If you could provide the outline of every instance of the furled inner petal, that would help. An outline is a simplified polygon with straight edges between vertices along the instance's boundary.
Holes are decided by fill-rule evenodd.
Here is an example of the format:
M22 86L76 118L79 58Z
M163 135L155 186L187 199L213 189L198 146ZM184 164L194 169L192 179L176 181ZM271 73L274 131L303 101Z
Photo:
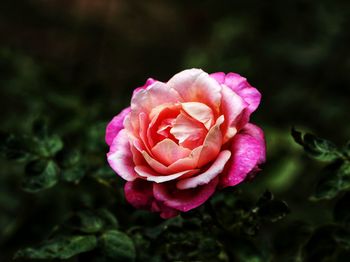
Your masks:
M177 184L177 188L180 189L185 189L194 188L200 185L203 185L208 183L222 172L225 166L231 155L231 153L229 150L225 150L221 152L220 153L214 163L204 172L203 173L196 176L180 180Z
M135 140L133 145L136 150L140 153L147 164L154 170L160 174L167 175L180 172L183 171L192 169L196 169L199 156L202 146L199 147L192 150L189 156L178 160L173 163L169 166L167 166L155 159L150 155L144 149L141 143L137 140Z
M161 141L154 146L151 150L155 158L161 162L165 165L169 165L180 159L187 157L191 152L192 151L188 149L178 145L172 140L167 138Z
M222 144L222 134L220 126L221 126L225 119L223 115L221 115L217 120L215 124L209 131L204 141L202 150L201 150L198 161L198 167L201 167L208 163L217 157L217 156L220 151Z
M205 128L209 130L214 121L214 116L212 111L211 108L206 105L202 103L196 102L187 102L181 104L184 111L189 115L200 122L204 124Z
M196 173L200 170L187 170L172 174L168 175L160 175L150 168L146 166L136 166L135 169L136 173L142 177L144 177L147 179L146 180L158 183L161 183L169 181L174 180L185 175L191 175Z
M158 128L157 133L165 137L169 137L170 131L170 130L173 126L175 123L176 119L174 118L167 118L163 120L162 121Z
M174 104L165 104L158 106L152 110L149 116L151 120L147 132L148 143L152 147L157 143L163 139L168 138L175 139L170 132L170 130L176 118L180 112L181 106L178 102Z
M143 112L142 111L139 115L139 122L140 126L139 131L139 136L141 139L146 149L150 152L150 148L149 141L147 135L148 126L149 120L147 115Z
M192 149L197 147L202 144L206 135L207 131L203 124L188 116L184 113L180 113L176 119L174 126L171 128L170 133L178 140L180 145Z

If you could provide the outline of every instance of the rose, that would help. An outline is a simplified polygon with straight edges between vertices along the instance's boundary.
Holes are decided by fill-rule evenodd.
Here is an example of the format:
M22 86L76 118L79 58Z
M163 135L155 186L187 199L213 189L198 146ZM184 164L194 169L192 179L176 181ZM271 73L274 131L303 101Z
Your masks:
M262 130L249 122L250 115L259 105L261 96L259 92L248 83L246 79L235 73L224 74L220 72L209 75L198 68L179 72L166 83L149 78L145 85L136 89L133 94L130 106L113 118L106 128L106 141L110 148L107 158L110 165L117 174L127 181L124 188L126 200L137 208L144 208L156 212L160 212L161 217L168 218L175 216L180 212L185 212L201 205L214 193L216 189L236 185L251 177L259 170L258 166L265 161L265 142Z

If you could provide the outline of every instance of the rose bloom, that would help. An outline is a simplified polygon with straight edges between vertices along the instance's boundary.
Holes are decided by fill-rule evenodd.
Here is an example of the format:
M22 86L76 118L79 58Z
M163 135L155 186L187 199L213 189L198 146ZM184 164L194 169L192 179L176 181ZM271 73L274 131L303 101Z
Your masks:
M178 73L165 83L149 78L143 86L135 89L131 101L131 106L125 109L112 119L106 129L106 141L110 148L107 158L110 165L117 174L127 181L124 188L126 200L135 207L159 212L161 217L168 218L175 216L181 212L186 212L201 205L219 188L234 186L251 177L259 170L258 166L265 161L265 143L263 131L254 124L249 123L250 114L255 111L260 102L261 94L247 82L246 78L234 73L227 74L220 72L210 75L199 69L189 69Z

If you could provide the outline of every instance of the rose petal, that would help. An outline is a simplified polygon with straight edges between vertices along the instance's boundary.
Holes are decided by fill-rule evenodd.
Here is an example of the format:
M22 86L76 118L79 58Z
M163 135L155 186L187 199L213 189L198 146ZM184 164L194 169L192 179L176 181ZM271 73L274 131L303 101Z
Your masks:
M265 162L266 152L264 136L262 130L258 127L252 124L247 124L242 131L235 136L231 147L232 156L226 166L221 179L220 184L222 187L233 186L238 184L245 180L247 176L257 168L259 164Z
M146 148L148 152L151 152L151 148L149 144L147 133L148 128L149 124L149 120L148 115L143 112L140 112L139 117L139 137L140 137L142 142L143 142L144 147Z
M223 84L225 83L225 78L226 74L223 72L218 72L210 74L210 77L214 78L218 83Z
M179 211L175 209L169 207L158 201L153 201L151 209L154 212L160 212L160 217L164 219L168 219L177 216L179 213Z
M204 103L217 112L219 112L219 110L221 99L221 86L212 78L206 73L200 69L189 69L181 72L172 77L167 83L170 88L176 90L183 100L183 102L197 102Z
M130 149L130 146L127 134L125 129L122 129L118 134L113 141L112 145L111 145L109 153L107 153L107 159L109 164L116 173L124 179L128 181L132 181L138 177L134 170L134 165L132 153Z
M218 182L218 178L216 177L208 183L208 184L191 189L181 190L177 189L175 183L164 183L160 184L154 183L153 188L153 193L155 198L160 201L164 203L165 205L183 212L186 212L203 204L215 191Z
M247 79L243 77L236 73L229 73L226 75L222 72L217 72L219 73L214 73L210 75L213 78L219 83L224 84L230 88L241 97L249 104L248 106L248 110L249 114L250 114L256 110L259 104L261 99L261 95L259 91L248 83Z
M147 209L153 212L159 212L162 218L167 219L178 215L179 211L165 205L159 201L154 198L153 193L153 183L141 179L137 179L134 181L125 183L124 190L126 199L130 204L136 208L141 209Z
M207 133L207 131L203 124L197 121L183 113L180 113L177 117L173 126L170 130L170 133L178 140L180 145L191 149L195 148L201 145L203 142Z
M171 127L173 122L175 122L175 118L177 117L180 112L181 106L179 102L175 104L163 104L153 109L149 115L151 121L148 128L147 132L148 142L152 148L156 143L160 141L166 137L173 138L173 136L170 132Z
M240 127L239 124L243 125L243 123L239 123L242 119L240 116L245 108L247 108L248 104L242 98L229 88L225 84L222 88L222 100L221 109L225 116L225 121L223 124L224 135L223 140L223 144L233 137L236 133L238 128Z
M147 88L147 87L151 85L155 82L156 82L158 81L152 78L148 78L143 86L136 88L133 92L133 96L138 92L142 90Z
M124 187L125 196L127 201L136 208L146 209L150 209L151 206L154 198L153 195L153 188L152 183L145 181L141 179L137 179L131 182L127 182Z
M125 118L129 113L131 109L128 107L123 110L116 116L110 121L106 128L106 132L105 139L106 143L110 146L117 135L124 127L123 122Z
M136 173L140 176L146 178L146 180L158 183L161 183L177 179L178 178L186 175L187 176L192 175L198 172L198 170L188 170L173 174L167 175L164 176L160 175L153 170L146 166L136 166L135 169Z
M196 169L198 161L199 155L200 154L202 150L202 146L195 149L191 151L190 155L188 157L181 159L178 160L172 164L168 166L166 166L161 163L148 154L142 147L142 146L139 141L135 140L134 145L135 149L139 151L142 155L147 164L158 173L163 175L167 175L184 171L192 169Z
M221 115L217 120L215 124L209 131L204 141L202 149L199 156L198 163L198 167L202 167L203 166L212 160L216 158L216 157L220 151L222 144L222 135L220 127L222 123L223 123L225 119L223 115Z
M231 155L231 151L225 150L221 152L220 153L217 158L211 166L204 172L196 176L184 179L178 181L176 185L178 189L185 189L194 188L201 185L207 184L213 179L219 175L223 170L227 161L228 161Z
M134 95L131 100L131 110L137 114L142 111L148 113L154 108L162 104L169 103L176 103L182 100L179 94L176 90L169 88L166 84L157 81L152 84L145 89L141 90Z
M200 122L204 124L205 128L209 130L214 121L214 116L212 110L206 105L202 103L196 102L187 102L181 104L184 111L189 115Z
M178 145L172 140L167 138L161 141L154 146L151 150L155 158L156 158L163 164L168 166L180 159L187 157L191 152L192 151L188 149Z

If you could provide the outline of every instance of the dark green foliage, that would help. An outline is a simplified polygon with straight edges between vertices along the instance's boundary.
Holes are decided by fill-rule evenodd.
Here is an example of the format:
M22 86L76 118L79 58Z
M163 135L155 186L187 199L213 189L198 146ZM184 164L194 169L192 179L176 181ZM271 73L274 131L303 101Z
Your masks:
M104 255L108 258L113 259L119 261L135 261L136 256L135 249L134 245L132 241L125 233L115 230L110 230L105 232L100 236L99 241L99 247Z
M320 179L316 186L316 190L311 199L317 200L324 199L331 199L337 196L342 191L350 189L350 162L346 161L344 162L334 163L328 166L324 169L320 175Z
M58 182L59 178L59 169L54 161L50 160L42 159L38 159L40 160L35 160L28 163L25 168L25 172L26 174L22 182L22 186L24 190L28 192L35 193L45 189L47 189L53 186Z
M303 134L293 128L292 131L292 135L294 139L298 144L302 145L306 153L310 156L316 159L323 161L333 161L337 159L342 157L341 153L338 149L331 141L317 137L315 135L307 133Z
M350 80L349 76L350 2L337 0L237 1L132 1L126 0L22 1L2 0L0 4L0 155L0 262L11 262L17 250L17 261L32 261L29 257L46 257L45 261L59 261L67 256L69 262L149 261L153 262L174 261L293 262L350 261L349 235L350 217L349 209L350 197L348 167L350 161L349 114ZM124 183L107 164L106 157L108 150L104 140L105 128L109 120L129 104L133 89L143 84L149 76L166 82L174 73L190 67L199 67L208 72L236 72L246 77L251 85L257 87L262 95L262 102L250 121L263 128L267 144L267 161L254 180L218 191L204 206L166 221L147 211L137 210L126 203L123 192ZM289 130L294 125L326 138L293 130L294 142ZM298 144L302 145L310 159L302 153Z
M322 226L316 229L309 240L303 248L303 261L343 261L339 259L344 256L346 256L344 252L348 252L350 247L349 245L350 237L350 232L348 229L336 226L337 225L325 225L327 226Z
M310 134L302 134L301 132L297 131L293 128L292 131L292 135L294 139L298 144L302 145L306 153L318 160L330 162L321 172L317 183L315 191L311 198L313 200L332 199L343 191L350 189L350 160L347 155L347 145L342 148L339 148L330 141L322 139Z
M83 211L81 211L76 213L71 217L67 223L67 227L71 228L71 229L80 231L86 233L95 233L100 232L104 225L103 221L98 215L91 211L87 210Z
M48 241L35 248L27 248L20 250L15 254L15 258L45 259L51 259L55 258L62 259L67 259L78 254L89 251L95 248L97 244L96 236L82 235L77 235L75 236L64 236L55 238Z

